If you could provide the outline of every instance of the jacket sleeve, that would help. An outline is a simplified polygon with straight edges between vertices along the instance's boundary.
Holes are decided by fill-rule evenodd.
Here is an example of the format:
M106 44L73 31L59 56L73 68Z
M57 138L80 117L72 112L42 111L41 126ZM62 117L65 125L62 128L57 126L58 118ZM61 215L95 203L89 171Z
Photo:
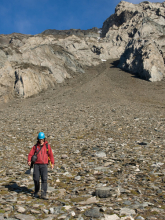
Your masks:
M52 150L49 144L48 146L48 155L52 164L54 164L54 158Z
M34 145L30 152L28 156L28 162L30 162L31 161L31 157L34 155L35 151L35 147Z

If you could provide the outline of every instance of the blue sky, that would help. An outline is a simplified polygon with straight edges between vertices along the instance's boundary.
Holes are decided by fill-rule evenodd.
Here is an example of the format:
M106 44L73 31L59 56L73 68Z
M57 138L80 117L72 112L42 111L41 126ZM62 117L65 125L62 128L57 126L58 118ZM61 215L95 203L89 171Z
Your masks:
M42 32L47 29L67 30L68 29L80 29L85 30L90 28L95 27L101 28L104 22L110 15L114 13L116 5L121 1L119 0L0 0L0 34L9 34L14 32L18 33L29 34L37 34ZM136 4L140 3L142 1L136 0L126 0L129 2ZM150 0L150 2L162 2L165 0L157 0L159 1Z

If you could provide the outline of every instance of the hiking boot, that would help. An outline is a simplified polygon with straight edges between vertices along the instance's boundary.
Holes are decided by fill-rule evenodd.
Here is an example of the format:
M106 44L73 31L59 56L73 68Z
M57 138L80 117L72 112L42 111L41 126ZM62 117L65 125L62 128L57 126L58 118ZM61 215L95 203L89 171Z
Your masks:
M42 196L41 194L41 199L48 200L48 196L43 194Z
M39 197L38 193L34 193L33 196L35 198L39 198Z

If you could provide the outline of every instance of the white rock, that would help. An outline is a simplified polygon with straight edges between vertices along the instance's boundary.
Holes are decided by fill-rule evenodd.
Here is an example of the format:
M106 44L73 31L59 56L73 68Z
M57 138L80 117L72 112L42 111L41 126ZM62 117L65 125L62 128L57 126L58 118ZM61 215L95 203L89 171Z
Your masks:
M100 201L95 198L97 197L90 197L92 198L88 198L86 201L82 201L78 203L82 205L84 204L85 205L94 204L99 202Z
M69 206L64 206L65 209L68 210L72 208L72 206L68 205Z
M54 214L54 208L50 208L49 210L50 214Z
M27 210L23 207L19 206L17 210L17 212L22 213L23 213Z
M70 214L73 216L75 216L76 215L74 211L73 210Z
M104 218L100 219L103 220L120 220L120 219L116 214L110 215L104 214Z
M106 153L101 151L100 152L96 152L95 155L98 157L102 158L103 156L103 158L106 157Z
M120 213L120 215L135 215L136 214L135 210L127 208L121 208Z

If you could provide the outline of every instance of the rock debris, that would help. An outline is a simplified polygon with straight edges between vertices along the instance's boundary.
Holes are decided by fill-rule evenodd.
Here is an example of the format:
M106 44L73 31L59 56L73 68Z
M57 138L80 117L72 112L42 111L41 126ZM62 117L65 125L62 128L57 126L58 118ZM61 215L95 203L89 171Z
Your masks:
M86 73L69 80L55 88L28 99L15 99L11 102L0 106L0 126L1 134L0 157L0 219L74 219L80 220L91 219L100 219L105 220L116 219L131 220L154 219L163 220L165 215L165 141L164 132L165 128L164 81L153 84L133 77L129 74L116 68L113 60L109 60L96 67L86 67ZM55 169L48 171L48 201L32 197L33 189L33 183L32 172L28 175L27 156L31 148L36 142L36 138L39 131L44 131L53 150L55 159Z

